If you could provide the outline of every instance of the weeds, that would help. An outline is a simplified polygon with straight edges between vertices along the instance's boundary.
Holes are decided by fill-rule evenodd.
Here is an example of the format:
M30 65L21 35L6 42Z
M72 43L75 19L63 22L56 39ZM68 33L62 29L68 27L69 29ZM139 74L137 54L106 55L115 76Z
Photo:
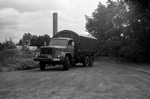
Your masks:
M0 52L0 71L13 71L24 70L36 68L38 67L38 64L37 63L33 61L33 57L35 56L35 52L31 51L22 51L18 52L14 49L6 49L1 51Z

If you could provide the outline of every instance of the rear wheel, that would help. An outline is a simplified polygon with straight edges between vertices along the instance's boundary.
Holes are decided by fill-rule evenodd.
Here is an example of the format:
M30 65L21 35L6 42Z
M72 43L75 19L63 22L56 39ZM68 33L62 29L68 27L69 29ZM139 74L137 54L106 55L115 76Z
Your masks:
M83 66L85 67L89 66L89 57L87 56L85 56L83 60Z
M46 64L42 62L39 63L40 67L41 70L45 70L45 66Z
M69 70L70 62L68 55L67 57L66 55L65 60L63 64L64 71L65 70Z
M94 64L94 56L91 56L90 59L89 66L93 66Z

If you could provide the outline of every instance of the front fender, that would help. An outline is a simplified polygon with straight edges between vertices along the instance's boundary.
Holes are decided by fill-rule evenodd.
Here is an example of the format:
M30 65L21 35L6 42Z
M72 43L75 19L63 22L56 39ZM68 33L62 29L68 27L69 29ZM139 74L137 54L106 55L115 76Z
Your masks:
M62 52L59 56L59 57L64 58L67 56L65 55L71 55L71 53L69 52Z

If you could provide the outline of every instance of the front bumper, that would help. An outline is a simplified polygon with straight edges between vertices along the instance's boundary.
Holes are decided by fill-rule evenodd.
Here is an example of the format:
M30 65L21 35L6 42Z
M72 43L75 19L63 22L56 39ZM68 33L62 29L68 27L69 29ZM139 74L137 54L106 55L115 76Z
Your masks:
M63 62L64 60L65 59L59 58L50 58L52 59L48 58L38 57L33 58L34 61L38 61L51 62Z

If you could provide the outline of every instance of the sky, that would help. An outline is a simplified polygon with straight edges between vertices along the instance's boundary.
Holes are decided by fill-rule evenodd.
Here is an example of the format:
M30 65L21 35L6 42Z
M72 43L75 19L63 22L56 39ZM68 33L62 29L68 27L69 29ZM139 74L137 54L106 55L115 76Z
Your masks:
M65 30L65 29L74 31L80 34L87 34L86 32L85 25L86 24L85 15L91 16L94 11L97 7L98 3L100 2L104 4L107 0L0 0L0 42L4 42L6 38L7 39L11 39L10 38L16 43L21 39L24 33L30 33L33 35L42 35L46 34L50 35L51 38L52 36L52 19L53 21L52 16L54 12L58 12L58 31Z

